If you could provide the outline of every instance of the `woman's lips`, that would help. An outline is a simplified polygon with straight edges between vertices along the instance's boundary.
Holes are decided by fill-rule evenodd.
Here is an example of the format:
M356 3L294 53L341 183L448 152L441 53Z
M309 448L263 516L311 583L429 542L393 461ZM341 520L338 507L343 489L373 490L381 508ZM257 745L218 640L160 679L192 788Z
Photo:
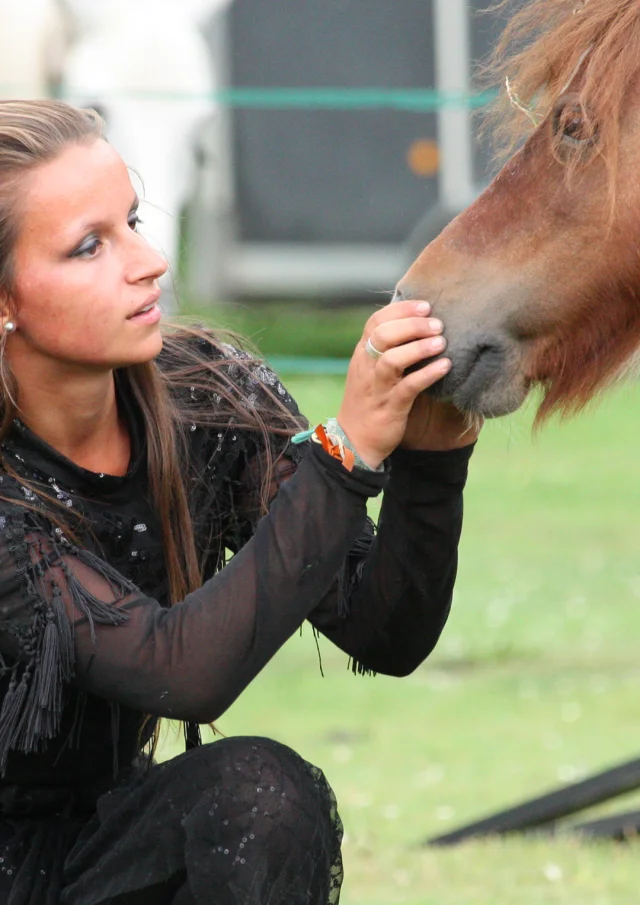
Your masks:
M153 303L148 307L140 311L140 312L129 317L128 320L146 324L155 324L161 319L161 311L157 303Z

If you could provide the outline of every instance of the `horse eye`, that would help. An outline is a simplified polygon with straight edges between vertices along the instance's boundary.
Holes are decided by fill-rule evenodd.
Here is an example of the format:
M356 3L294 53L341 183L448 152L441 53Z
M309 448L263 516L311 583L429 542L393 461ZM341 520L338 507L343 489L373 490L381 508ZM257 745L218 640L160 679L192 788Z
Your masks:
M554 112L552 123L554 136L564 143L576 146L584 146L593 144L597 137L597 133L587 121L582 106L576 102L558 106Z

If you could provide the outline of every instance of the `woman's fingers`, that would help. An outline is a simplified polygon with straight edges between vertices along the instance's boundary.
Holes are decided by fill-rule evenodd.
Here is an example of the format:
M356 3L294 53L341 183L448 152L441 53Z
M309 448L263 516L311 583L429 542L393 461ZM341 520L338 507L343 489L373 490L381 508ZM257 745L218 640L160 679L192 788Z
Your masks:
M409 368L425 360L441 354L445 351L447 344L443 336L437 335L396 346L386 351L376 363L376 371L379 376L395 382L403 378L404 372Z
M378 325L369 336L370 341L377 351L384 353L393 348L422 338L437 337L442 333L444 326L440 319L421 317L409 317L402 320L394 320Z
M377 311L368 321L348 369L345 392L338 416L339 423L366 463L375 467L398 446L406 431L408 418L417 395L441 379L452 368L448 358L433 358L444 355L446 348L442 322L430 317L431 307L427 302L406 301L391 304ZM407 374L407 370L417 365L418 369Z
M400 405L411 405L420 393L434 385L450 371L452 366L451 360L447 358L442 358L432 362L402 378L394 391Z
M371 316L365 325L363 336L364 341L370 338L372 333L381 325L389 321L401 320L405 318L418 317L426 318L431 312L431 305L423 301L403 301L405 302L392 303L377 311Z

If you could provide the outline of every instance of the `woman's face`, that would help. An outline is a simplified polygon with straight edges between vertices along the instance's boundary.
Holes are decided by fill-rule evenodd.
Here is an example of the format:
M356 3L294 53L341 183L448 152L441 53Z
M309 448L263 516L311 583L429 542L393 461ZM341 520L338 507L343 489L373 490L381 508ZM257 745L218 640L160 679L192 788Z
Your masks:
M106 141L96 140L86 145L70 145L54 160L30 172L21 184L20 228L14 254L15 282L9 312L18 329L7 338L6 353L10 361L17 356L33 364L105 370L153 360L161 348L158 278L166 271L167 263L136 231L138 201L123 160Z

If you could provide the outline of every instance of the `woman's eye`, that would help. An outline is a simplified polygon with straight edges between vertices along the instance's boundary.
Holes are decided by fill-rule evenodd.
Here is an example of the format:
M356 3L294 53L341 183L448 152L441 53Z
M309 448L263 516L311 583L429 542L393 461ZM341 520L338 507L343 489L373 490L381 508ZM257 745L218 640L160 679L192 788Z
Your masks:
M86 258L90 258L95 256L101 245L100 240L94 237L81 245L72 255L72 257Z
M103 243L97 236L90 236L69 256L76 258L91 258L97 255ZM127 222L131 230L136 231L143 222L135 211L129 214Z
M580 103L568 103L557 108L553 115L553 131L555 136L566 144L577 146L584 146L593 144L597 137L597 133L587 119Z

